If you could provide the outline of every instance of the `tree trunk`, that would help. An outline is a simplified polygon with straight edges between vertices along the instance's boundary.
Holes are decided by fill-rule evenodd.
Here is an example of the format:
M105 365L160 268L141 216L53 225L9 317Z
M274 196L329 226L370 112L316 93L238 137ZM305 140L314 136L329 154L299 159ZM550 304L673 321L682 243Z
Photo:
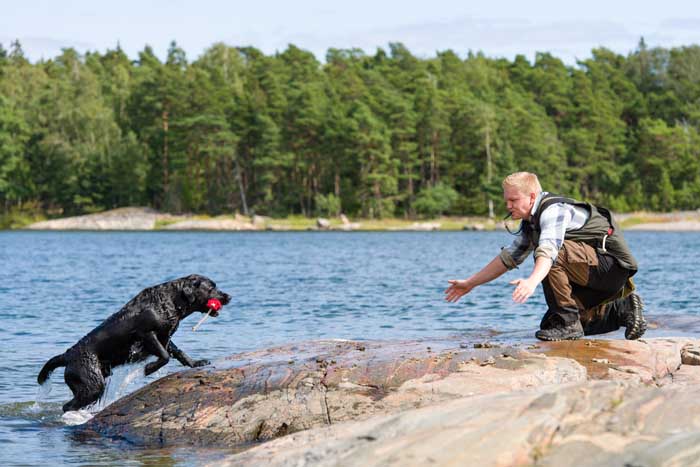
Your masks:
M431 180L431 186L435 186L439 180L438 159L438 149L437 149L439 138L439 131L434 131L432 136L431 153L431 168L430 172Z
M415 214L412 204L414 196L414 180L413 180L411 167L406 163L405 171L407 178L408 183L407 188L408 193L407 206L407 213L408 217L413 218Z
M490 190L492 178L492 160L490 148L490 131L488 126L486 126L485 141L487 160L487 184ZM488 204L488 208L489 218L494 219L494 210L493 201L489 192L487 190Z
M164 134L163 143L162 166L163 164L163 204L165 204L165 200L167 200L167 196L169 189L169 171L168 167L169 163L168 144L168 127L169 113L166 105L166 110L163 111L162 116L162 125Z
M236 172L236 177L238 181L239 188L243 212L245 216L249 216L249 212L246 199L241 171L238 159L238 157L234 157L235 168Z

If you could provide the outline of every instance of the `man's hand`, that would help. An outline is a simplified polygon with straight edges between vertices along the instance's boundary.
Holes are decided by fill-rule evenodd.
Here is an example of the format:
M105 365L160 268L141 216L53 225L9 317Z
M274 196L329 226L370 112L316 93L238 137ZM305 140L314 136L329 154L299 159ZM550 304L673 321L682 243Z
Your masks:
M510 282L511 285L515 285L516 287L512 295L513 300L517 303L523 303L534 293L537 283L533 283L530 279L517 279Z
M470 292L474 287L468 280L448 280L448 283L451 284L445 291L445 300L449 302L456 302L464 295Z

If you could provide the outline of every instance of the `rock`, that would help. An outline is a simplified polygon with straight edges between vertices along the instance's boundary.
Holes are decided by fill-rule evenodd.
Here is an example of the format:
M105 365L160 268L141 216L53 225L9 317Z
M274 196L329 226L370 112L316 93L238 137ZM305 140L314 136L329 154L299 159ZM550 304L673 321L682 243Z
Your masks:
M167 214L161 214L149 208L122 208L100 213L41 222L33 224L26 228L33 230L155 230L157 221L161 221L164 225L160 228L164 230L231 230L235 231L264 229L264 225L252 223L245 217L238 214L232 219L224 217L207 219L199 219L189 216L175 216Z
M681 350L700 346L700 340L659 338L635 341L587 340L544 343L524 349L511 347L473 348L451 339L413 342L357 342L336 340L304 343L237 355L215 362L215 366L182 371L165 377L110 405L80 429L86 432L121 439L142 446L208 446L241 447L262 441L268 442L222 460L225 465L418 465L433 463L441 465L659 465L660 459L692 460L700 434L695 418L700 409L700 366L681 365Z
M350 231L357 230L361 228L361 223L350 223L346 224L342 224L341 226L338 226L338 230L346 231Z
M316 222L317 229L318 228L324 230L329 230L331 225L329 220L324 218L318 218Z
M361 227L361 223L356 223L350 222L348 218L345 214L341 214L340 216L341 224L340 226L336 227L336 229L344 231L350 231L357 230Z
M25 228L31 230L153 230L156 224L156 220L162 216L156 211L149 208L121 208L94 214L44 221L32 224Z
M477 223L473 224L468 224L463 227L463 230L468 231L482 231L486 230L484 224L480 223Z
M147 446L183 445L230 446L271 439L286 434L328 424L367 418L375 414L405 410L448 399L549 384L585 380L585 370L575 361L536 355L511 348L493 349L447 350L444 343L434 343L429 353L424 343L358 343L347 341L322 341L239 355L216 363L216 369L193 369L169 375L113 403L87 423L85 430Z
M497 348L501 345L488 342L484 342L482 343L476 343L472 346L475 348Z
M244 220L240 220L227 218L216 218L212 219L190 219L177 222L164 226L162 230L204 230L227 231L245 231L258 230L258 227L251 223Z
M441 227L441 223L431 222L415 222L407 226L393 227L386 228L391 231L430 231L439 230Z
M690 365L682 365L677 371L673 373L673 386L686 386L690 385L700 387L700 366Z
M664 384L672 381L672 375L681 365L680 351L688 340L682 339L674 339L658 338L643 340L585 340L552 342L543 342L532 352L543 352L550 356L555 356L574 359L586 368L590 379L608 379L631 380L645 384Z
M433 222L415 222L409 226L407 230L424 231L433 231L441 229L441 223Z
M626 227L625 230L654 231L691 231L695 232L700 231L700 221L694 220L690 220L686 221L669 221L663 222L641 223Z
M681 351L681 358L682 364L687 365L700 365L700 346L692 344L686 344Z
M262 229L266 229L271 221L271 218L266 216L254 215L252 219L252 224L257 228Z
M305 465L383 466L424 465L558 466L563 465L599 466L604 465L696 465L700 432L695 421L700 409L700 388L663 388L636 386L620 381L596 381L535 388L526 391L461 398L405 412L375 417L365 421L334 425L293 434L223 459L219 465Z

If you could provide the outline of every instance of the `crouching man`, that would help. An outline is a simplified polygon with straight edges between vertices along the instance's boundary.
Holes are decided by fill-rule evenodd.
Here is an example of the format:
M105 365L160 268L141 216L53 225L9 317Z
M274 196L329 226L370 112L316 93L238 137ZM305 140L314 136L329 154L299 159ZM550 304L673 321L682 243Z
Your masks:
M503 182L504 198L511 218L522 221L515 240L479 272L464 280L450 280L444 296L448 302L456 302L475 287L493 280L522 263L533 250L536 265L528 278L514 280L513 301L523 303L532 295L537 285L542 284L548 308L535 335L539 339L549 341L578 339L585 335L600 334L616 330L624 326L626 339L638 339L646 331L646 322L643 316L641 298L635 293L631 278L637 271L638 265L610 212L606 209L543 191L536 175L528 172L520 172L509 175Z

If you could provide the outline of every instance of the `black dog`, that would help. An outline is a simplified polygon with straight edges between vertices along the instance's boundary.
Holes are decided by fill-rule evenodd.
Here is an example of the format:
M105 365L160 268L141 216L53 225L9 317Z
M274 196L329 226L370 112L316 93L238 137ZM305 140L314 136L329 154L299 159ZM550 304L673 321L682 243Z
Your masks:
M116 313L111 316L64 353L49 359L38 375L38 383L42 385L56 367L66 366L64 380L73 393L74 398L63 406L63 411L76 410L96 402L103 394L105 387L105 378L111 375L111 369L122 364L139 362L152 355L158 357L156 361L147 363L144 374L149 375L168 363L171 356L188 367L197 367L209 364L208 360L194 361L174 344L170 339L177 329L180 321L195 311L206 313L208 299L217 299L225 306L232 297L216 288L216 283L201 275L191 275L143 290ZM217 316L218 312L212 311L211 316Z

